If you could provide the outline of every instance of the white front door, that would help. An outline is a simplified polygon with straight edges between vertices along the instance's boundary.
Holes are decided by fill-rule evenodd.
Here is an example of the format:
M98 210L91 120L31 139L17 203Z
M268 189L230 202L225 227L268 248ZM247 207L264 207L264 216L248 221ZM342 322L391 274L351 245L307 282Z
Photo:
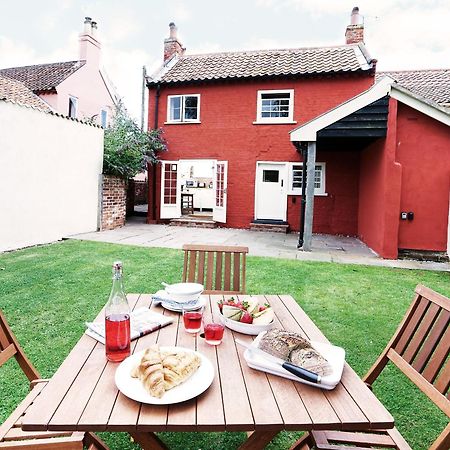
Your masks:
M287 179L287 165L284 163L263 163L257 162L255 190L255 218L264 220L286 220L287 196L286 197Z
M162 161L161 178L161 194L160 219L177 218L181 217L181 197L180 188L179 165L178 161Z
M218 222L225 223L226 221L227 195L227 161L216 161L214 165L214 178L213 183L215 195L214 205L213 212L213 220Z

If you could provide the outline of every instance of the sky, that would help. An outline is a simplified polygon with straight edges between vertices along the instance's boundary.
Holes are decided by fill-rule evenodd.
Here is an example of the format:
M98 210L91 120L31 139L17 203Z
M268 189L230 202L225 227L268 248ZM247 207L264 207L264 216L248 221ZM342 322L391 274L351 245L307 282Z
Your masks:
M98 23L98 37L102 44L102 64L132 117L139 122L141 114L142 66L146 66L148 73L154 73L162 63L163 41L169 34L168 24L174 20L178 28L178 35L188 54L276 48L293 48L344 44L345 27L350 23L350 14L354 6L359 6L360 14L364 17L365 43L370 55L378 60L377 70L450 68L450 0L196 0L183 1L179 0L26 0L20 1L0 0L1 23L0 32L0 68L74 60L78 60L78 38L83 28L84 17L88 16Z

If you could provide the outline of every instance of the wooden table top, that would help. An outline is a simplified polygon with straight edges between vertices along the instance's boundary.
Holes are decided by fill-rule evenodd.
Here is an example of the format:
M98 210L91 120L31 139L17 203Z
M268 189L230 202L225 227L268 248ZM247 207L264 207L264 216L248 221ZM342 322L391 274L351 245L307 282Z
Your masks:
M163 431L259 431L327 429L346 430L393 428L393 418L351 368L346 363L341 381L333 391L327 391L248 368L243 356L244 349L235 343L234 337L250 341L252 337L233 332L226 328L222 344L216 347L207 345L200 336L194 337L184 331L180 314L152 306L157 311L173 317L174 323L131 343L132 352L141 350L156 342L162 345L177 345L198 350L210 360L216 370L213 384L199 397L172 406L142 404L127 398L117 390L114 380L117 363L107 362L103 345L84 334L25 415L22 426L24 430L37 430L124 431L132 433ZM276 313L276 327L304 333L311 340L329 342L290 295L260 296L260 302L269 301ZM128 299L133 308L151 305L151 295L129 294ZM207 296L206 317L218 314L217 302L222 296Z

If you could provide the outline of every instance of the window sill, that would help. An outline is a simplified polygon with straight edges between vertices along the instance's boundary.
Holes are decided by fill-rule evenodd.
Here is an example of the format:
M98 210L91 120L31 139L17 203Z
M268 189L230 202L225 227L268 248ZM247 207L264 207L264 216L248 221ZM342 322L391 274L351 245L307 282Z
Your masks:
M168 121L164 122L164 125L184 125L195 124L199 124L202 122L200 121L185 121L173 122Z
M326 193L315 193L314 196L321 197L326 197L330 194ZM289 196L301 196L301 193L291 193L293 192L286 194Z
M253 124L256 125L280 125L293 124L297 124L297 121L254 121Z

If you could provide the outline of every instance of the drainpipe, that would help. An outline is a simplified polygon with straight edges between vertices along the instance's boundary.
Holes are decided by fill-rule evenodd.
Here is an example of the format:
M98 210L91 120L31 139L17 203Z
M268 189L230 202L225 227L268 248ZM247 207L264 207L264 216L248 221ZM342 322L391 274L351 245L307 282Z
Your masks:
M152 167L152 214L153 220L156 220L156 164L157 163L153 162ZM157 84L156 88L155 99L155 104L154 115L155 113L154 122L154 129L156 130L158 127L158 114L159 108L160 88L160 84Z
M307 148L306 143L295 142L294 144L298 152L301 153L303 162L302 165L302 191L301 198L300 219L300 223L299 238L297 246L298 249L302 248L304 243L305 216L306 202L306 189L307 167Z

